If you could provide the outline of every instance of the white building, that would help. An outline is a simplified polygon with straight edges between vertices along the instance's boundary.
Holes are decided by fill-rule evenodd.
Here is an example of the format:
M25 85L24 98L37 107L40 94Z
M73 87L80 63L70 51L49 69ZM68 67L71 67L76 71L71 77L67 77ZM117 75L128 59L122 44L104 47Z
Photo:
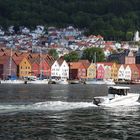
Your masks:
M63 79L69 79L69 67L66 61L65 60L61 61L57 60L59 61L56 60L52 66L51 69L51 77L55 77Z
M129 65L127 65L125 69L125 80L131 80L131 69Z
M60 67L57 61L57 59L51 67L51 77L60 77L59 70L60 72Z
M125 78L125 69L123 65L121 65L118 71L118 79L120 79L124 80Z
M69 68L68 63L64 60L60 67L60 72L59 70L60 76L63 80L64 79L69 79Z
M134 36L134 41L137 41L135 42L140 41L139 32L137 30Z

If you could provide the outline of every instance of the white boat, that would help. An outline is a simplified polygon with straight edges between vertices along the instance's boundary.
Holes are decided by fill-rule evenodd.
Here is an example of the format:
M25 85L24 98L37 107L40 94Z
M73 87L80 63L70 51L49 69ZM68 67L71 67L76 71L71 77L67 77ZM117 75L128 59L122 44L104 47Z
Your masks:
M27 81L27 84L48 84L48 79L44 79L42 80L39 79L35 80Z
M111 106L127 105L137 102L139 98L140 94L136 93L130 93L128 92L130 88L130 87L114 86L110 86L108 89L108 95L106 96L102 96L94 97L93 99L93 103L99 106L108 106L113 107Z
M0 83L3 84L24 84L26 82L22 80L1 80Z
M101 80L96 80L98 79L89 80L89 79L85 81L85 84L98 84L99 85L106 84L105 81Z
M114 83L113 79L106 79L108 80L104 80L106 85L115 85L115 81Z
M64 85L69 84L68 80L66 79L59 79L61 80L56 80L55 83L58 84L66 84Z

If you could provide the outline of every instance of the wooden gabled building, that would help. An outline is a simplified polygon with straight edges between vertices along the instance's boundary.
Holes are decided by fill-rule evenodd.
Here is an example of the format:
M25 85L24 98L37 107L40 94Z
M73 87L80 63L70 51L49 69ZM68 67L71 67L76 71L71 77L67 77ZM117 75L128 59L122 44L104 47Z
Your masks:
M85 65L81 62L71 62L69 63L70 73L70 79L73 79L71 80L75 79L79 79L86 78L86 69Z
M31 76L31 65L29 61L26 57L21 56L17 57L15 57L17 56L13 57L13 59L15 62L17 66L17 73L18 77L23 78L24 77Z
M11 77L12 76L16 77L17 75L17 65L16 65L14 60L9 56L4 56L6 55L0 57L0 79L7 79Z

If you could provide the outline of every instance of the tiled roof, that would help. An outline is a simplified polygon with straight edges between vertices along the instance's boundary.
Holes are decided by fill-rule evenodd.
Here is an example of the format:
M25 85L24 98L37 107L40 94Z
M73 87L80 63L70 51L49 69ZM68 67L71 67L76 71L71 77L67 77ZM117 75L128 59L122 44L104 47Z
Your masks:
M13 59L16 64L17 65L21 64L19 63L25 58L22 56L18 56L20 57L14 56Z
M79 62L81 62L87 69L90 65L90 62L87 60L79 60Z
M8 56L4 56L0 57L0 64L5 64L10 57Z
M77 69L83 64L80 62L70 62L69 65L70 65L70 69Z
M5 54L5 53L0 51L0 56L4 56Z

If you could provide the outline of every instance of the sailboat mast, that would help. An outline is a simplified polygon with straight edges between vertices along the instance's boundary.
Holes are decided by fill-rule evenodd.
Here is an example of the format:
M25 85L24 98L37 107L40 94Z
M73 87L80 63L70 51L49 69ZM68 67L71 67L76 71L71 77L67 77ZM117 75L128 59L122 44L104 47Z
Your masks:
M40 63L40 79L42 79L42 55L41 46L40 48L40 61L39 59Z
M97 70L96 57L96 51L94 54L94 60L96 71L96 79L97 77Z
M94 54L94 62L96 66L96 51Z
M12 47L10 51L10 55L9 68L9 76L11 76L12 71L11 73L12 61Z

